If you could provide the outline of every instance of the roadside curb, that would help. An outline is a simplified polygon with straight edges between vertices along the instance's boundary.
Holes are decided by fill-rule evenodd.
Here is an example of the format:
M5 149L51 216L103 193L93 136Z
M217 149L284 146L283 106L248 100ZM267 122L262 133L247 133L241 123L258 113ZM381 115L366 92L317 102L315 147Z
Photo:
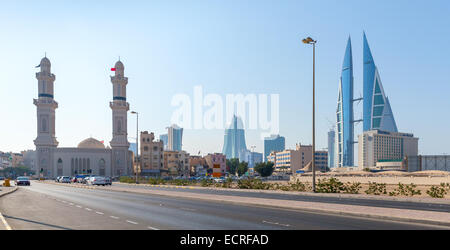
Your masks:
M0 222L1 220L6 230L12 230L12 229L5 219L1 213L0 211ZM13 189L1 194L0 193L0 198L7 195L12 193L18 190L18 187L17 186L13 188Z

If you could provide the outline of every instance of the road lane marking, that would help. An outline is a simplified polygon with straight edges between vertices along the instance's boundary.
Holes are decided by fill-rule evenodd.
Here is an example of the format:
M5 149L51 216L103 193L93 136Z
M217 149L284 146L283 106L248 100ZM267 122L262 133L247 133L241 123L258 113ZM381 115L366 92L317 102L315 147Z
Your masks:
M263 223L275 225L286 227L290 227L290 225L286 224L281 224L277 222L273 222L263 221Z
M138 225L138 223L133 221L126 220L126 222L130 223L131 224Z
M68 204L73 206L74 204L75 203L70 203Z
M4 225L6 229L7 230L12 230L12 229L7 222L1 213L0 214L0 218Z
M76 205L77 208L82 208L82 206Z
M148 229L154 230L158 230L160 229L149 226Z
M88 211L92 211L92 209L88 208L84 208Z
M114 216L110 216L110 218L116 219L116 220L121 218Z
M100 215L104 215L104 213L96 211L96 213Z

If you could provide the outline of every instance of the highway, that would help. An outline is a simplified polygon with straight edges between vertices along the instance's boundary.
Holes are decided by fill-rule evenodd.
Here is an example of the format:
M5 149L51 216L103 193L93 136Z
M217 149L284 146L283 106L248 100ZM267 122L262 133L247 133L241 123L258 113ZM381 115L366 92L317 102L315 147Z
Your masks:
M339 230L343 229L354 230L380 230L388 229L392 230L443 229L442 227L355 217L334 215L264 207L248 206L226 203L170 197L148 194L142 194L112 191L100 189L85 189L33 182L31 187L20 187L18 191L4 197L0 198L0 211L12 229L23 230L43 229L48 230L155 230L323 230Z

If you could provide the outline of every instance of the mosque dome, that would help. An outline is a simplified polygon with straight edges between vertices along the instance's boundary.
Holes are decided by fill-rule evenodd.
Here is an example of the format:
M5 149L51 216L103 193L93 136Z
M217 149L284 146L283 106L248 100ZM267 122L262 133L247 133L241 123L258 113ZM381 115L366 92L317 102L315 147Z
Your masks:
M78 144L78 148L91 149L105 149L105 147L103 143L93 138L89 138L84 140Z

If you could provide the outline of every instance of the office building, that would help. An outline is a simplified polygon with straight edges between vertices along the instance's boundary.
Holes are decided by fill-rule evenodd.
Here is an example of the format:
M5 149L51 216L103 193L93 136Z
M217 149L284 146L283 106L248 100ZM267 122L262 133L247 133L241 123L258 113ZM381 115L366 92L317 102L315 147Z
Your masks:
M349 37L346 49L344 59L339 87L338 102L337 112L336 113L337 117L336 152L335 151L337 160L336 165L339 167L346 167L354 165L354 113L353 109L354 97L353 93L354 89L353 66L352 51L351 40Z
M332 130L328 132L328 166L330 169L335 167L335 143L336 141L335 136L335 132L336 131Z
M170 127L166 128L168 129L168 135L167 150L172 151L182 151L182 144L183 132L183 128L181 128L175 124Z
M398 132L397 126L394 117L389 100L386 95L381 81L379 73L374 61L367 39L366 34L364 34L364 45L363 56L364 64L363 75L364 79L363 88L364 95L363 108L363 118L364 122L363 127L363 131L379 130L391 132Z
M246 152L247 152L247 148L245 140L245 132L242 120L238 116L233 116L232 122L228 129L225 130L223 153L227 158L227 159L231 159L236 158L241 160L239 161L244 161Z
M168 150L168 134L162 134L164 135L160 135L160 141L162 141L163 142L164 150Z
M268 155L269 156L271 152L280 152L285 150L285 137L283 137L279 135L273 135L270 137L268 137L264 139L264 162L268 161L267 160Z

